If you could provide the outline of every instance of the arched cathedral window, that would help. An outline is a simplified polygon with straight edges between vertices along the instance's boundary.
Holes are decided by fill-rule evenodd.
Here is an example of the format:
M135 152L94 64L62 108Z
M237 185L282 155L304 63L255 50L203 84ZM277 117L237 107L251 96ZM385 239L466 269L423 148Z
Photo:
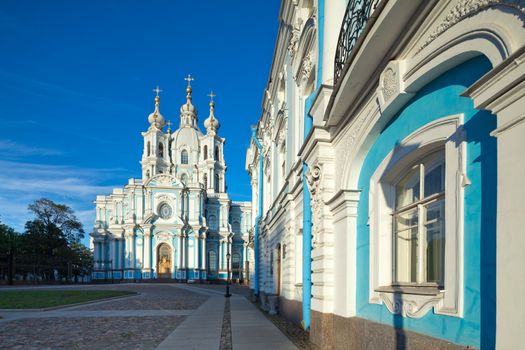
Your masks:
M159 155L160 157L164 157L164 148L162 143L159 143Z
M151 145L149 140L147 143L147 156L150 156L151 152Z
M208 156L208 149L207 145L204 146L203 159L206 160Z
M219 160L219 148L217 145L215 148L215 160Z
M215 182L214 186L215 192L219 192L219 183L220 181L219 176L217 173L215 176Z
M186 150L182 150L181 155L181 164L188 164L188 152Z

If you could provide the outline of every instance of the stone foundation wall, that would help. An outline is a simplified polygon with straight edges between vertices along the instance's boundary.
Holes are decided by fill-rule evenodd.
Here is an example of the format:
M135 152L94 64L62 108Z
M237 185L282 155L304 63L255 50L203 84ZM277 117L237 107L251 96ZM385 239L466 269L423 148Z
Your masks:
M399 329L386 325L370 321L356 317L347 318L331 314L325 314L312 310L311 317L311 321L310 340L317 348L325 350L374 350L378 349L387 350L463 350L467 349L472 350L472 347L460 346L446 341L410 331Z
M302 316L302 303L298 301L294 300L287 299L281 296L279 299L278 311L281 316L294 323L301 326Z

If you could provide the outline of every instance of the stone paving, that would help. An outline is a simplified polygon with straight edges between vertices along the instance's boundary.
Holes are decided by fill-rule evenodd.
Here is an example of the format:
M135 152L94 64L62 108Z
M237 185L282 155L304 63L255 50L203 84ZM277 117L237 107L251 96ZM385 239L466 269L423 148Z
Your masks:
M108 287L108 289L125 290L130 290L140 293L138 297L121 300L116 300L110 303L93 304L81 308L78 310L179 310L183 309L185 310L196 309L206 301L207 297L202 295L179 288L174 288L169 285L156 284L142 285L133 285L129 284L124 286L121 285Z
M184 321L185 316L149 317L106 317L84 318L33 318L13 321L1 324L0 331L0 348L5 349L153 349L166 337Z
M106 301L102 301L86 305L69 307L48 311L26 311L0 312L0 349L153 349L175 330L182 322L207 300L208 296L168 285L125 284L121 285L103 285L76 287L80 288L136 291L140 295Z
M189 285L179 284L123 284L115 285L70 286L64 288L78 288L138 291L139 295L46 311L0 311L0 349L186 349L190 350L205 349L251 349L298 349L282 332L242 295L248 294L245 287L233 287L231 291L234 295L229 300L224 297L224 286ZM59 290L65 287L54 287Z

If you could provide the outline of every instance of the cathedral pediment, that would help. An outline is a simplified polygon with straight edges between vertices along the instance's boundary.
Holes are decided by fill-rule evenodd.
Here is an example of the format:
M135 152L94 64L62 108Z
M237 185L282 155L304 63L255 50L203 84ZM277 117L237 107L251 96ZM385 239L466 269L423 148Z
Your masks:
M158 174L146 181L145 186L171 187L180 187L180 188L184 187L183 185L178 179L171 175L167 174Z

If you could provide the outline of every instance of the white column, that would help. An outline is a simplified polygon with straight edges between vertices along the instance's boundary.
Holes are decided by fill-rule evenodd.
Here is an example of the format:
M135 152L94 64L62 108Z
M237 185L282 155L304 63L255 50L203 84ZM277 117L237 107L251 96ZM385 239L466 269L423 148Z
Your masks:
M143 246L144 252L143 257L144 255L143 268L146 269L151 269L150 261L151 245L151 236L150 232L146 232L144 233L143 242ZM145 231L149 231L149 229L145 229Z
M201 258L202 256L201 263L201 268L202 270L206 270L206 240L204 236L202 239L201 237Z
M525 292L525 280L523 276L525 236L523 232L523 215L525 192L525 163L522 156L525 151L525 117L523 113L525 102L525 53L510 58L499 64L493 74L486 74L463 94L473 98L475 108L488 110L497 117L497 128L491 133L497 140L497 212L496 235L497 239L496 252L496 350L520 349L525 342L525 305L521 301Z

